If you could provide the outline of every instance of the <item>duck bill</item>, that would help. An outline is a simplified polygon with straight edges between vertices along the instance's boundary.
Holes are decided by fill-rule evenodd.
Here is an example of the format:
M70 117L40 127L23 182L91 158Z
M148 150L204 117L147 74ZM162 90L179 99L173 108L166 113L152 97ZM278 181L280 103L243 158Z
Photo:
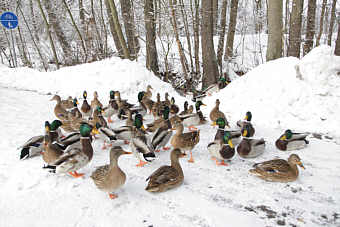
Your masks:
M202 104L202 106L208 106L206 104Z
M248 120L248 116L246 115L244 119L245 120L247 121Z
M298 164L301 168L305 170L305 169L304 165L300 162L298 162Z
M169 130L174 131L176 130L176 128L172 128Z
M279 139L282 140L286 140L286 135L284 135Z
M93 136L94 135L99 134L99 132L97 128L93 128L92 131Z
M210 125L212 126L216 126L217 125L216 121L212 121L214 122Z
M183 153L179 156L182 158L188 156L184 153Z
M124 152L124 154L132 154L132 152Z
M247 130L244 130L243 134L241 135L244 137L246 137L248 133Z
M234 146L231 139L228 140L228 145L232 148L234 148Z
M144 125L142 125L141 128L143 131L146 131L146 127L145 129Z

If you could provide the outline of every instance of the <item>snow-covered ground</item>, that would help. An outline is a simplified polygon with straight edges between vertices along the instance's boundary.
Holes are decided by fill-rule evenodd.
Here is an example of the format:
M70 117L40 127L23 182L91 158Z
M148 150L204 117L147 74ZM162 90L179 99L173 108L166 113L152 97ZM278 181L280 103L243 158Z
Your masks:
M141 63L135 63L114 58L99 62L66 68L53 72L43 73L25 68L10 69L0 65L0 111L3 129L0 133L0 145L2 156L0 160L0 226L133 226L274 226L278 225L295 226L340 226L340 175L340 147L337 143L340 133L337 113L340 113L339 94L340 77L335 73L339 71L339 58L331 55L328 47L319 47L300 61L294 58L284 58L261 65L220 92L202 101L209 105L201 108L207 117L217 97L221 100L221 109L225 111L233 126L250 109L253 113L253 123L256 129L256 137L263 137L267 141L266 152L256 159L243 160L237 154L227 167L218 166L212 161L206 148L208 143L212 141L216 130L209 124L197 127L201 130L200 142L193 151L195 160L194 164L181 160L185 177L184 184L179 188L160 194L152 194L145 191L146 177L161 165L169 163L169 152L161 151L157 159L143 168L135 167L137 161L134 156L123 156L120 160L120 165L127 175L127 181L124 187L118 191L118 199L110 200L107 195L96 188L89 177L95 167L108 162L108 150L101 150L101 144L98 140L93 143L95 153L92 162L80 171L86 174L83 179L74 179L68 176L54 175L42 170L43 162L40 156L19 162L17 147L34 135L42 134L45 120L55 119L53 112L54 102L50 102L51 94L57 93L64 97L69 95L81 97L82 91L87 89L91 101L93 91L97 90L103 103L107 103L109 90L120 90L123 98L127 98L131 102L137 102L137 91L144 90L149 83L163 95L166 91L171 94L182 108L184 99L176 94L170 86L160 81L145 70ZM290 183L273 183L265 182L249 174L248 171L254 163L279 157L286 159L292 153L298 153L307 170L301 170L297 181ZM320 133L334 138L332 139L309 137L310 143L306 149L293 152L278 151L273 143L283 131L289 127L294 130ZM296 78L295 65L299 65L303 80ZM112 128L124 123L116 120ZM147 122L151 121L153 117L147 116ZM128 146L118 143L128 150Z

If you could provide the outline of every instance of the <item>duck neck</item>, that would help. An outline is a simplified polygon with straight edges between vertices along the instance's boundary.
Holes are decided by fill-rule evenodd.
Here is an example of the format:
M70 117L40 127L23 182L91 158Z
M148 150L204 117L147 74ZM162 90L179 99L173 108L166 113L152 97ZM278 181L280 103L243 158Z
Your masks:
M299 173L297 165L288 161L288 165L289 164L291 168L294 172L294 173L297 177Z
M49 135L50 141L51 143L55 141L57 141L58 137L58 132L56 131L49 131Z
M181 125L177 127L176 131L176 135L178 136L182 134L183 134L183 129L184 131L183 125Z
M81 140L82 150L84 154L88 156L89 160L91 160L93 156L93 150L91 142L90 137L81 137L80 142Z
M119 168L118 163L118 157L111 157L110 160L110 164L111 168Z
M183 175L183 171L181 166L179 162L179 158L177 157L171 157L171 166L177 170L181 175Z

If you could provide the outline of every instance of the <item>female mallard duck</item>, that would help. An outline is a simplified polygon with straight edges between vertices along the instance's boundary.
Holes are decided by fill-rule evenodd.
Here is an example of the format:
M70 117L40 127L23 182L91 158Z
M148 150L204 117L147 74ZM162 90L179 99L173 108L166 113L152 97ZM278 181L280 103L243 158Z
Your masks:
M225 119L226 124L229 128L229 124L226 118L224 113L219 110L220 103L219 99L216 99L216 104L215 106L211 111L209 116L211 121L214 122L219 118L221 118Z
M165 94L165 100L161 102L161 108L166 106L170 106L171 104L170 100L169 99L169 95L167 91Z
M263 138L259 139L256 139L250 138L249 129L250 131L250 127L247 123L242 130L243 139L237 147L237 151L239 155L243 158L254 158L259 156L264 153L265 147L265 142Z
M91 107L92 109L96 109L98 105L99 106L102 108L103 108L103 106L101 102L100 102L98 98L98 94L96 90L95 92L94 90L93 99L91 102Z
M237 121L237 127L238 125L241 129L241 130L243 129L245 125L249 125L248 132L251 138L255 133L255 130L251 123L252 115L253 114L249 111L248 111L245 116L244 120L241 120Z
M179 162L179 158L182 158L186 156L186 154L182 153L180 149L176 149L172 150L170 155L171 165L169 166L162 166L159 168L149 176L146 180L147 181L149 180L147 187L144 189L150 192L163 192L168 190L179 186L183 183L184 177L183 171L181 167Z
M169 141L172 135L172 130L168 130L172 128L169 118L169 111L170 113L169 107L166 107L163 112L163 121L159 123L158 127L152 137L151 142L152 145L155 151L155 152L159 152L162 147L163 149L164 150L168 150L171 148L165 146Z
M196 109L196 113L189 114L185 115L179 116L180 117L182 121L184 126L189 127L189 131L196 130L198 129L193 126L201 125L206 123L206 120L202 113L200 109L201 106L207 106L201 102L203 101L197 101L195 105Z
M175 103L175 99L176 98L172 97L170 103L171 103L170 108L170 113L173 114L177 114L179 112L179 108Z
M222 165L227 166L227 163L223 162L232 158L235 154L235 150L234 146L232 142L231 134L228 132L224 132L224 136L223 136L222 140L216 140L213 142L208 144L207 148L212 157L213 160L215 160L217 165ZM217 160L221 160L220 162Z
M196 145L197 145L200 140L200 130L191 132L183 133L184 128L182 123L178 123L171 129L176 131L175 135L171 138L171 144L174 148L178 148L184 151L190 151L190 159L187 161L193 163L194 161L192 155L192 151L195 146Z
M160 99L160 93L157 93L157 101L153 104L152 108L151 112L152 110L152 116L153 114L154 118L158 118L160 115L161 102Z
M107 127L102 126L101 124L97 122L95 126L96 129L98 130L99 136L103 141L103 145L102 150L107 149L106 143L110 144L108 145L109 147L112 146L112 142L116 141L117 139L117 138L113 130Z
M133 126L134 125L134 121L132 117L132 111L128 109L127 112L127 118L125 124L127 126Z
M139 162L136 166L138 167L142 167L146 164L151 161L149 158L155 158L154 150L151 145L150 142L146 136L144 131L141 131L144 129L143 124L143 119L141 115L137 114L135 117L135 124L133 128L131 140L130 142L130 146L133 152L137 158L138 158Z
M116 91L115 94L115 99L117 103L118 107L118 109L125 109L123 110L134 107L134 105L127 102L127 100L123 100L122 101L121 96L119 91Z
M306 169L305 168L301 162L301 160L298 155L294 154L291 154L288 159L288 161L281 159L276 159L255 164L253 169L250 170L250 174L251 173L255 175L264 180L274 182L283 182L283 183L295 181L298 177L299 173L297 166L298 164L302 169Z
M68 173L74 177L80 177L84 175L77 173L77 169L78 170L88 164L92 160L93 154L93 150L90 137L91 136L91 132L96 133L93 129L95 129L92 126L84 122L80 127L80 132L81 136L80 141L80 146L70 149L62 155L56 160L48 165L43 167L44 168L50 169L50 172L61 174L59 173Z
M150 90L154 90L153 89L151 85L148 85L146 91L144 95L147 97L145 98L151 99L152 97L152 91Z
M239 144L241 140L241 131L239 130L225 130L226 122L224 118L219 118L214 122L213 122L212 126L218 125L218 128L215 136L215 140L223 140L223 138L225 134L225 132L227 132L229 133L233 144Z
M61 104L63 108L67 110L67 109L71 109L73 106L73 100L71 96L69 96L68 99L64 100L61 100Z
M154 105L154 101L149 98L145 95L142 97L142 99L141 103L146 107L150 114L151 114L153 105Z
M54 95L50 101L51 101L55 100L57 103L54 109L55 116L59 119L62 120L68 120L68 111L65 110L61 104L61 99L59 95Z
M302 149L306 147L309 142L306 138L309 134L307 133L293 133L290 129L286 130L284 134L280 136L280 138L276 140L275 144L278 149L284 151L288 151Z
M188 114L188 107L189 105L187 101L185 101L184 104L184 110L183 111L178 114L180 115L184 115Z
M132 154L131 152L127 152L123 150L120 146L116 146L111 148L110 153L110 164L98 167L92 174L91 176L90 176L97 187L99 189L105 192L109 193L109 198L114 199L118 197L118 196L112 192L117 189L124 185L126 180L126 176L125 174L120 168L118 164L118 160L121 155L128 154Z
M54 142L58 141L58 131L57 133L58 128L62 125L61 121L57 120L55 120L50 124L47 122L45 122L45 129L44 146L44 150L45 150L42 155L43 160L48 164L52 163L56 160L64 153L62 148L55 143Z
M84 100L83 102L80 110L82 114L83 117L86 118L90 118L92 115L93 110L89 104L88 105L87 98L87 92L85 91L84 90L83 95Z
M166 124L164 123L168 120L169 116L170 110L168 106L166 106L162 112L163 117L161 118L156 119L153 123L147 124L147 128L146 131L150 132L154 132L160 127ZM165 118L166 116L166 120Z
M118 106L115 100L115 91L111 90L110 93L110 97L108 106L104 107L103 110L103 116L108 118L108 123L113 123L111 117L118 112Z

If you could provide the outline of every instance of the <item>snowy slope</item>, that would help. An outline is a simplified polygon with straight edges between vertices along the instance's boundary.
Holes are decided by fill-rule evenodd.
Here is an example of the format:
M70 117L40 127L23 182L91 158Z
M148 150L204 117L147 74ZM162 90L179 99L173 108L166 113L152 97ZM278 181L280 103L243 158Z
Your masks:
M96 89L103 103L107 103L109 89L120 90L123 98L128 98L132 102L136 102L137 91L144 89L149 83L163 95L165 91L176 97L178 104L182 106L184 100L174 93L170 86L153 77L139 64L114 58L100 62L67 68L55 72L43 73L27 69L10 69L0 66L0 112L4 128L0 132L0 146L3 157L0 161L0 226L116 226L275 226L281 224L288 226L340 226L340 194L339 176L340 166L339 146L332 140L320 140L310 136L310 147L297 151L307 170L301 170L298 181L286 184L265 182L249 174L248 171L254 163L280 157L286 159L292 152L277 151L273 143L287 126L293 129L317 131L339 136L339 130L329 122L337 124L335 113L324 111L325 121L318 121L317 112L312 108L321 109L328 105L332 107L334 112L339 109L336 102L331 102L333 97L329 95L319 97L316 84L318 80L328 80L326 76L333 73L338 59L328 54L326 46L315 49L306 59L284 58L260 66L231 84L227 88L210 98L203 100L209 107L204 107L203 112L207 115L212 108L217 96L221 101L221 108L225 110L233 125L248 110L253 111L253 122L256 129L256 137L264 137L267 142L266 152L258 159L244 160L236 155L227 167L217 166L210 158L206 148L207 144L212 141L216 130L209 125L199 126L201 130L201 140L193 151L195 164L188 163L186 158L181 161L185 177L184 184L179 188L160 194L152 194L145 191L145 178L160 166L169 163L169 152L161 151L156 160L143 168L136 168L137 159L133 156L123 156L120 160L120 165L127 175L126 185L117 192L119 197L115 200L110 200L106 194L96 189L89 176L96 167L108 162L108 150L102 151L100 141L93 142L95 153L92 162L80 171L87 175L82 179L74 179L68 176L57 176L42 170L43 160L39 157L19 162L16 148L31 136L43 133L45 120L54 120L53 112L54 102L50 102L51 95L42 94L59 92L62 96L75 95L80 97L83 90L87 89L90 95ZM330 92L336 88L338 81L334 76L331 81L331 85L326 82L321 87ZM329 64L320 64L322 73L329 73L321 77L317 77L317 65L327 56ZM303 80L296 79L294 66L300 64ZM13 89L13 87L38 91L38 93ZM112 128L124 123L116 120ZM147 122L152 121L152 116L147 116ZM128 150L128 146L118 143Z

